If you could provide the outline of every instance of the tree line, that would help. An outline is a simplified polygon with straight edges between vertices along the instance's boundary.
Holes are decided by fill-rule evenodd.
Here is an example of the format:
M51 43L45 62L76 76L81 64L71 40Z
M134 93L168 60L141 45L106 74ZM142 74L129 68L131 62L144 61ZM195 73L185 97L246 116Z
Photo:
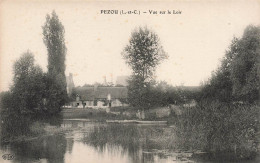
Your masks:
M139 27L132 32L129 42L122 52L122 55L126 62L132 69L132 74L128 82L128 93L129 103L134 106L146 107L147 108L160 105L160 106L172 104L177 102L182 103L187 102L187 100L193 99L199 102L205 100L218 100L222 102L232 103L236 102L243 103L257 103L259 100L260 88L260 56L260 27L249 25L244 31L244 35L240 38L234 37L228 49L226 50L225 55L221 61L221 65L217 70L213 72L211 78L205 83L201 85L201 89L199 92L191 90L187 91L179 89L178 90L164 82L159 83L155 81L154 73L157 66L164 60L168 58L167 54L164 50L156 33L146 27Z
M14 63L13 68L13 84L10 89L10 90L1 94L1 108L5 111L21 114L31 114L44 113L53 114L59 112L61 107L65 104L68 99L67 95L66 84L65 68L66 49L64 37L65 32L64 28L57 15L54 10L51 15L47 14L45 23L42 27L43 31L43 41L46 46L47 50L48 58L48 71L44 73L39 65L36 65L33 53L28 50L27 52L23 53L21 57Z
M216 99L222 102L230 102L251 103L255 103L259 102L260 88L260 27L258 26L249 25L244 31L243 36L240 38L234 37L229 47L226 51L224 56L218 69L212 73L212 76L203 86L201 97L203 99Z

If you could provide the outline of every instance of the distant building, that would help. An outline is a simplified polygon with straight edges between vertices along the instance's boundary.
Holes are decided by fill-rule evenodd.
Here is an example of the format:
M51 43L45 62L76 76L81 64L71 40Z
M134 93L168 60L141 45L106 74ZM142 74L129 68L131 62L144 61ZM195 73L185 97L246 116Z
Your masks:
M77 95L75 101L74 101L70 104L75 107L101 107L105 107L112 106L110 107L123 106L127 106L126 101L127 103L127 88L125 87L113 87L99 86L95 85L93 86L79 87L75 88L75 92Z
M116 85L127 86L128 86L128 82L127 81L129 78L129 76L118 76L116 80Z
M70 97L72 93L72 89L76 86L74 84L73 77L72 73L69 73L69 76L66 76L67 89L67 93Z

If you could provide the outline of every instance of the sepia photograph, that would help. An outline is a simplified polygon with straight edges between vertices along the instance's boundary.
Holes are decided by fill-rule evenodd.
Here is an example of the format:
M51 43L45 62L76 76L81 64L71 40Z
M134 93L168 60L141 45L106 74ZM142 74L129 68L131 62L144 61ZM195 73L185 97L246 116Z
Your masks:
M260 0L181 0L132 1L128 0L114 1L72 0L0 0L0 163L233 163L260 163Z

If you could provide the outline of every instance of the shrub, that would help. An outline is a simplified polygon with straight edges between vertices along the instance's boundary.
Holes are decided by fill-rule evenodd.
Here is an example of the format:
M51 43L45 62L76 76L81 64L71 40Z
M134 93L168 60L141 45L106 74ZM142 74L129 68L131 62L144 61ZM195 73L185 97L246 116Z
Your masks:
M176 133L179 140L179 145L187 150L192 149L200 149L210 153L214 154L214 156L222 156L218 158L240 159L253 157L257 152L256 135L258 131L259 120L258 122L260 107L256 106L220 103L221 102L214 102L204 102L195 107L189 108L183 108L183 114L179 116L177 122L176 120L177 131Z
M45 133L44 127L43 123L41 123L37 121L38 122L34 122L30 127L31 136L32 135L37 135L35 136Z

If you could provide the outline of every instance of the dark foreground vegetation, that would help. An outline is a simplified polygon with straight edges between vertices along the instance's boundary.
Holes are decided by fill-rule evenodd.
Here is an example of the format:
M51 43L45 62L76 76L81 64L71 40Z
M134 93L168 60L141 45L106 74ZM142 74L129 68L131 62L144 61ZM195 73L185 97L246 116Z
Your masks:
M179 116L176 125L180 132L177 132L183 140L182 142L187 142L187 145L183 144L185 148L199 148L211 153L213 158L233 159L237 160L254 158L255 155L259 153L259 142L258 138L259 134L260 106L260 91L259 87L260 81L260 27L248 26L245 30L243 35L240 39L235 37L221 62L220 66L212 75L212 76L203 86L197 101L198 105L193 108L184 109L183 115ZM192 145L188 142L193 142Z
M212 158L217 159L227 159L232 160L247 159L251 159L255 157L258 152L258 141L257 134L259 131L259 125L260 107L255 105L249 106L250 105L232 104L227 104L218 102L207 102L202 103L195 107L189 108L185 108L183 114L177 117L176 124L177 129L176 132L177 138L180 140L176 142L180 142L183 149L189 150L200 149L209 153L210 153Z
M18 141L22 141L41 136L49 134L53 134L59 131L57 130L50 131L46 130L46 126L52 125L57 126L61 125L62 120L62 116L58 115L50 116L49 114L43 115L44 114L38 115L24 114L20 115L14 114L9 114L1 113L0 137L0 143L8 143Z

